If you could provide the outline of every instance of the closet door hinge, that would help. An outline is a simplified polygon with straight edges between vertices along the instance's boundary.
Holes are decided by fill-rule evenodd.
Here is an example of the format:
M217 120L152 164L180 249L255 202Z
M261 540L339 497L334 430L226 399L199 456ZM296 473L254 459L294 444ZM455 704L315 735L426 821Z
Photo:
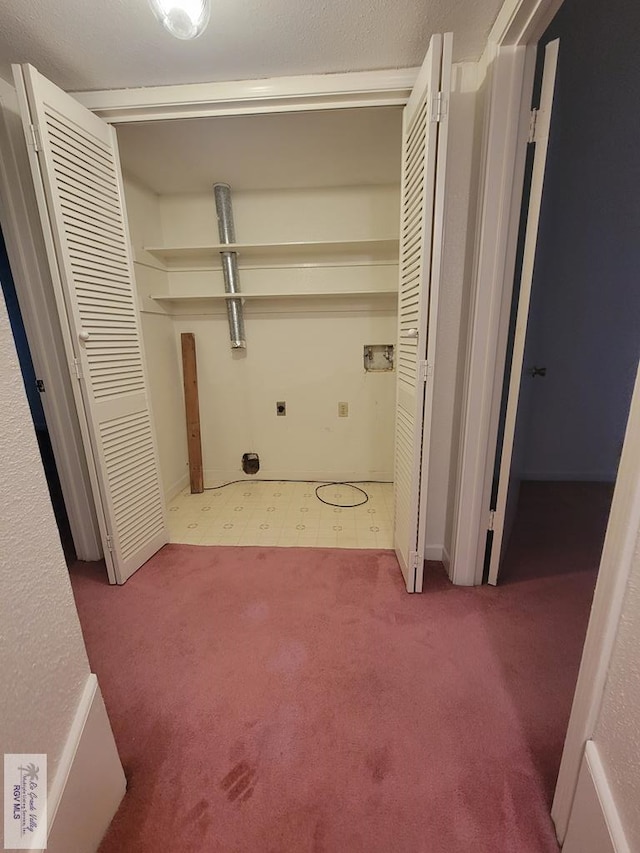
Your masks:
M36 153L40 152L42 149L41 139L40 134L39 127L31 122L30 126L31 144L33 148Z
M443 95L442 91L440 91L432 97L432 122L441 122L446 115L447 111L447 102Z
M82 378L81 366L79 360L79 359L74 357L73 360L73 364L74 370L76 377L78 380Z
M420 360L418 363L418 382L426 383L433 374L433 369L431 365L428 361L424 360Z
M412 570L417 570L418 566L418 555L417 551L409 551L409 568L414 569Z
M537 123L538 109L534 108L530 114L528 142L528 144L535 143L536 139L536 129Z
M45 385L44 380L40 379L36 379L36 387L39 393L45 393Z
M113 542L111 534L107 534L106 537L106 542L109 552L113 552Z
M488 525L488 529L489 531L493 531L494 530L495 518L495 510L490 510L489 515Z

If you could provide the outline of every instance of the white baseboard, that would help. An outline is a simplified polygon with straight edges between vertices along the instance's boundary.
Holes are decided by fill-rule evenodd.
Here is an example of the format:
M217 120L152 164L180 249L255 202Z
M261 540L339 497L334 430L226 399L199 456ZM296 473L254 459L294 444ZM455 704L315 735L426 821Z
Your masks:
M440 545L425 545L425 560L432 561L443 561L444 546Z
M125 793L126 782L96 676L90 674L81 699L49 793L49 832L47 853L95 853Z
M586 745L562 851L566 853L631 853L607 777L595 742L590 740Z
M262 479L283 480L319 481L340 482L365 481L376 481L393 482L393 473L388 471L374 472L367 471L363 472L353 471L344 472L307 470L289 471L261 469L256 476L247 475L236 469L204 469L204 476L205 485L209 486L236 480L258 480Z
M189 484L189 473L185 472L181 477L168 487L165 491L165 501L168 503L178 494Z
M450 578L451 561L449 553L447 549L443 546L442 553L442 562L446 572Z

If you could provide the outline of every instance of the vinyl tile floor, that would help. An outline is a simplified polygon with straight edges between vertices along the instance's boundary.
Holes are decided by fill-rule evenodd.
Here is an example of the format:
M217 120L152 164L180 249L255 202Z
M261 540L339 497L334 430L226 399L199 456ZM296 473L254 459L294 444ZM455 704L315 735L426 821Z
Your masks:
M315 496L316 483L245 481L192 496L187 488L168 503L168 517L171 542L185 544L254 546L367 548L384 549L393 548L393 484L366 483L360 486L370 496L367 502L355 508L342 508L325 505ZM349 504L364 499L360 493L345 485L330 485L321 491L323 499L336 503Z

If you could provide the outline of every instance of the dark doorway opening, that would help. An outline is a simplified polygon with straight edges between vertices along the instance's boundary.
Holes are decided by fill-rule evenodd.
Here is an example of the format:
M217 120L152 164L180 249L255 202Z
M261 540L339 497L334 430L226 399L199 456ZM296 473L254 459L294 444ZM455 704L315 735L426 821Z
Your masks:
M28 401L55 516L65 557L68 565L75 561L76 557L74 545L45 415L40 395L47 392L36 376L29 345L2 231L0 229L0 283L6 304Z

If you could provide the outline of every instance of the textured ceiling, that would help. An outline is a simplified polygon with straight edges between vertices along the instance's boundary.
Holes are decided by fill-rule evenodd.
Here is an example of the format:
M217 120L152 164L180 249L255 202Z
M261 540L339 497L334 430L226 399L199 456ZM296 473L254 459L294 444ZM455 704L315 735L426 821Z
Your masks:
M278 76L419 66L433 32L454 32L454 55L457 60L478 58L502 0L213 0L210 28L198 39L188 43L174 39L161 28L145 0L0 0L0 75L9 79L11 62L28 62L65 90L81 90L259 78Z
M235 190L340 186L398 183L400 177L402 108L398 107L360 109L174 121L123 125L116 127L123 170L160 194L207 191L215 181L228 182Z

